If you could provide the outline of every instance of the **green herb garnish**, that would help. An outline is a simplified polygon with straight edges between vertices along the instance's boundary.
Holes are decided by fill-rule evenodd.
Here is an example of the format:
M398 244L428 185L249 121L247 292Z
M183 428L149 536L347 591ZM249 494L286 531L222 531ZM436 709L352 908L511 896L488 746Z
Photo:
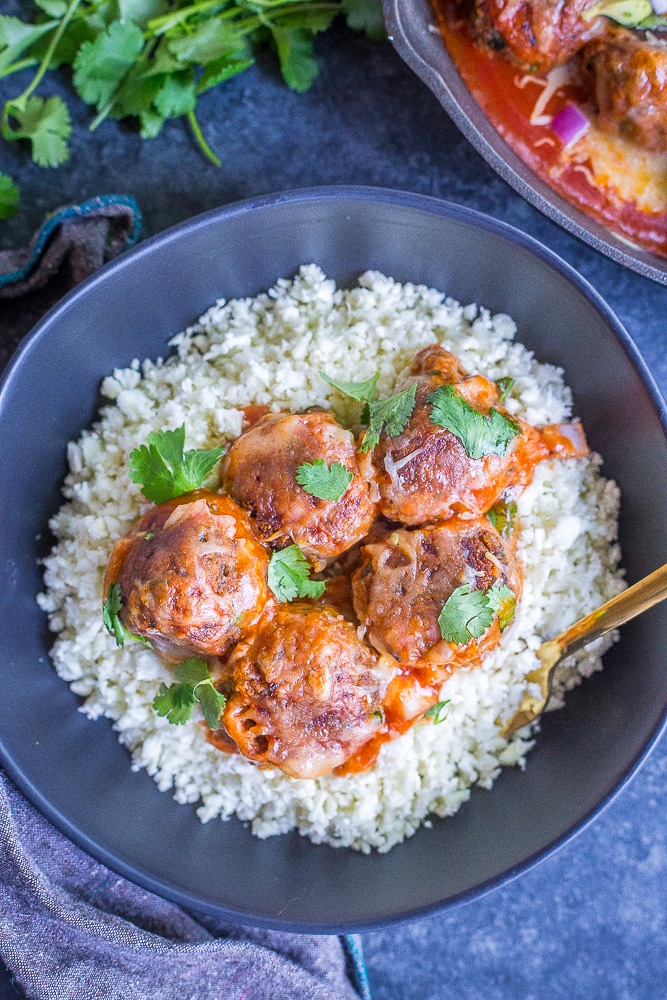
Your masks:
M321 596L325 589L325 582L309 580L311 567L297 545L293 544L272 554L269 564L267 581L270 588L278 600L282 602L291 601L298 597L303 598L309 597L314 598Z
M348 383L335 380L326 375L324 372L320 371L320 376L329 384L345 395L358 401L367 402L371 402L375 400L377 393L376 385L380 375L377 373L368 380L356 383Z
M505 376L495 381L497 386L500 391L498 401L501 405L505 401L515 383L515 379L509 376Z
M494 616L498 614L501 631L513 620L516 604L516 596L510 588L503 584L494 584L487 592L471 589L469 584L464 584L454 590L446 602L438 618L438 622L442 638L458 645L465 645L472 639L481 637L493 622Z
M417 386L414 384L401 392L382 400L366 403L364 419L369 426L362 439L360 450L365 453L376 447L379 442L382 431L391 437L400 434L405 428L415 407Z
M507 538L511 535L513 531L518 508L516 502L499 502L487 511L486 516L492 525L503 538Z
M115 636L117 646L122 648L127 640L133 640L138 641L145 645L150 646L149 641L143 637L129 632L120 619L119 614L122 607L122 600L120 584L116 581L108 588L106 600L103 605L103 622L109 633Z
M141 486L144 496L153 503L160 504L201 487L206 477L218 463L224 451L220 446L212 449L184 451L185 425L173 431L151 432L148 436L148 444L132 451L129 459L130 479Z
M353 479L353 474L341 462L334 462L329 468L324 460L316 459L311 463L304 463L299 466L296 473L296 481L308 494L324 500L337 501L343 496Z
M80 98L97 112L89 125L92 131L108 118L136 118L143 138L158 136L166 119L185 116L204 155L217 166L221 163L206 141L195 115L199 95L254 65L256 52L268 47L275 51L284 81L297 92L308 89L319 72L312 45L316 35L328 29L335 18L342 14L350 27L377 38L384 35L380 0L147 0L33 0L34 24L9 15L0 15L0 78L34 66L34 76L23 92L4 103L1 131L7 141L30 140L34 162L42 166L56 166L69 159L70 116L65 102L58 96L45 99L34 94L47 72L65 64L73 69L73 84Z
M498 618L500 630L504 631L513 620L515 616L516 608L516 596L513 590L505 584L500 583L496 583L485 593L489 602L489 606Z
M427 396L427 400L432 406L430 415L433 423L441 426L448 430L461 440L468 457L476 459L492 454L501 456L506 454L511 441L521 433L520 426L513 420L503 415L496 408L491 408L489 416L485 416L468 403L452 384L439 387Z
M424 718L432 718L435 725L439 724L445 721L449 713L449 709L446 707L450 705L451 699L437 702L426 710L423 715Z
M18 209L19 197L19 189L10 176L0 172L0 219L6 219L16 214Z
M207 663L203 660L190 657L174 668L174 676L179 683L169 685L161 684L159 692L152 704L158 715L166 717L170 723L179 725L187 722L191 717L195 704L199 704L207 724L212 729L218 728L222 711L226 703L226 698L214 687L211 673Z

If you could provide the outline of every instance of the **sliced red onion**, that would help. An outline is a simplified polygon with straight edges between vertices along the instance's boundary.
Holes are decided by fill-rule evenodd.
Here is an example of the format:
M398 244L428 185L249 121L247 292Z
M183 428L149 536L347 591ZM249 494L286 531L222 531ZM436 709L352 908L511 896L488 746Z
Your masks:
M662 15L667 14L667 0L650 0L652 9L656 15Z
M573 104L568 104L559 112L555 115L551 122L551 128L561 141L565 147L574 143L587 133L590 128L590 122L580 109Z

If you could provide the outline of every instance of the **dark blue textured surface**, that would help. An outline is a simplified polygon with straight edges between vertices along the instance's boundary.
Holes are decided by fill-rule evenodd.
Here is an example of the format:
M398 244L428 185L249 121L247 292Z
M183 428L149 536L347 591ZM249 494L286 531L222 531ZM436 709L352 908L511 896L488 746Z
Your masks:
M24 151L0 145L0 168L21 182L24 212L0 229L0 244L7 246L23 241L54 207L113 190L133 195L142 207L146 236L204 209L246 196L310 184L366 183L417 191L453 200L506 220L538 238L576 267L605 297L631 333L664 394L667 389L667 290L624 270L556 228L501 182L453 127L434 98L401 63L389 45L374 45L341 29L319 41L323 72L310 93L300 96L283 89L270 60L201 100L201 119L206 135L224 162L219 171L200 158L183 126L172 122L157 141L144 142L129 128L108 123L92 136L86 130L87 114L79 103L69 99L75 122L72 161L55 172L35 168ZM667 747L664 739L632 784L592 827L543 865L490 896L453 912L391 930L363 936L374 1000L613 1000L664 1000L667 995L667 844L665 839ZM0 81L0 98L20 91L19 77ZM46 84L43 92L68 91L65 81ZM0 1000L17 996L8 985Z

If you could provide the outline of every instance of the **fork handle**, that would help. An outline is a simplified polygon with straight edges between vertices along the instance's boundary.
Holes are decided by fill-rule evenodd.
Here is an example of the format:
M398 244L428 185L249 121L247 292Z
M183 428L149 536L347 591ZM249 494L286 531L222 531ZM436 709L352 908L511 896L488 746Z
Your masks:
M580 620L558 636L555 640L561 649L563 657L567 656L592 641L640 614L654 605L667 598L667 563Z

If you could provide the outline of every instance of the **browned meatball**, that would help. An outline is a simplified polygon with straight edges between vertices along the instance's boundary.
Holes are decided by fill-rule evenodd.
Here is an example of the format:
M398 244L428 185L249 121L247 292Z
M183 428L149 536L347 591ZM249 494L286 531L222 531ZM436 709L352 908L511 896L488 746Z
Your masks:
M290 541L294 541L318 568L350 548L366 534L376 514L375 504L371 502L368 485L359 474L354 439L351 433L339 426L331 414L322 411L302 414L271 414L263 417L233 443L223 462L222 479L226 491L251 514L258 537L267 544L280 548ZM296 481L297 470L304 463L312 464L316 460L325 461L328 467L337 462L353 474L353 479L339 500L327 500L311 495Z
M471 16L472 32L482 44L504 54L518 64L528 69L544 71L565 63L593 35L604 29L605 19L596 18L589 22L580 19L582 12L591 5L591 0L475 0Z
M246 514L229 498L201 490L151 508L114 547L106 574L104 592L114 581L119 583L122 602L120 620L131 633L146 637L162 657L174 662L192 656L225 656L233 646L258 619L269 597L267 586L268 555L254 537Z
M605 37L591 41L581 53L581 65L594 93L597 109L597 122L603 130L616 134L654 151L667 151L667 45L654 42L642 32L618 28L610 28Z
M476 641L471 640L463 647L445 641L441 636L438 619L445 603L455 589L467 583L472 590L486 591L496 583L507 584L518 598L520 590L520 579L513 556L499 534L485 518L474 521L455 519L425 528L391 532L383 541L364 546L362 550L363 563L353 578L353 596L355 610L373 646L404 664L415 664L422 660L446 663L456 658L461 663L463 655L472 660L499 641L500 632L497 621Z
M376 448L359 459L361 473L376 487L380 510L390 519L413 525L460 515L468 517L479 517L494 505L509 485L525 484L530 478L536 459L547 454L536 432L528 424L514 420L521 431L510 443L505 455L488 455L475 459L469 457L460 439L450 431L433 423L428 395L442 385L455 384L457 391L474 408L487 416L491 407L504 411L497 404L499 392L495 383L481 376L468 377L455 357L437 344L418 352L410 368L397 385L397 391L417 383L415 408L403 432L393 438L383 434Z
M313 778L326 774L345 761L376 733L382 723L381 700L394 671L386 658L378 658L358 639L355 627L344 619L332 608L293 604L278 606L264 617L248 639L237 646L228 662L233 690L224 711L222 721L225 729L245 757L260 763L274 765L294 778Z

